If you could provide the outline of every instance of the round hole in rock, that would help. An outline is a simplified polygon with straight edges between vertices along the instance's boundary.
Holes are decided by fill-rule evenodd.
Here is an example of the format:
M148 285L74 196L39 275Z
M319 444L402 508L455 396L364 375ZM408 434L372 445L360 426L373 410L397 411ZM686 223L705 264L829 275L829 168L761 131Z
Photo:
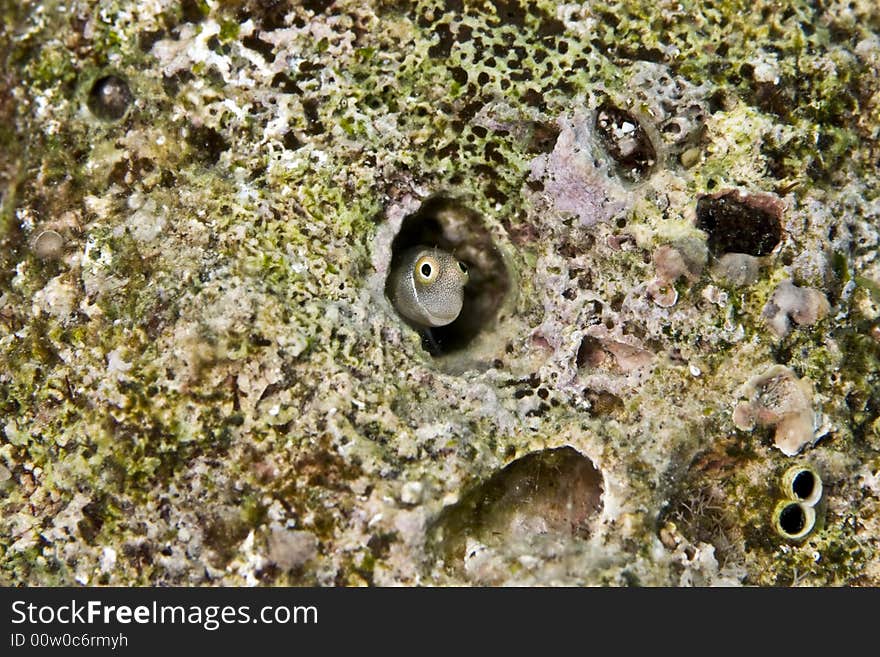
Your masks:
M115 121L122 118L133 100L133 96L125 79L115 75L107 75L96 80L90 89L87 101L88 108L95 117L107 121Z
M588 538L594 520L602 509L603 476L590 459L570 446L536 451L514 461L465 493L458 502L444 509L430 528L430 540L434 550L443 557L447 566L453 570L467 569L468 545L482 545L513 561L523 554L552 556L576 541Z
M510 279L503 256L496 247L480 215L458 200L443 196L436 196L425 201L416 212L404 218L400 229L392 242L389 272L395 271L403 254L409 249L419 246L439 248L450 253L462 263L468 275L468 282L465 287L463 305L457 319L444 326L432 327L412 326L421 332L423 347L434 357L440 356L464 349L482 331L491 326L510 289ZM385 293L390 301L392 281L390 275L385 283Z
M708 246L713 255L717 257L726 253L743 253L754 256L768 256L782 239L782 217L783 207L778 198L769 194L746 194L736 190L732 190L701 197L698 201L696 211L698 228L706 232L708 237Z

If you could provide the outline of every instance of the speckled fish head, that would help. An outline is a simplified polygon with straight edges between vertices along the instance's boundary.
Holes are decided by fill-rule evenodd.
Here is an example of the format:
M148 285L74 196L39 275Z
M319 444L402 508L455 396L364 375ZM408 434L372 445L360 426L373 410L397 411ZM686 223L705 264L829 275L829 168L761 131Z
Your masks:
M459 315L463 306L464 288L468 281L467 266L448 252L435 248L417 247L406 252L392 274L394 278L394 302L397 309L402 315L417 324L428 327L444 326L454 321Z

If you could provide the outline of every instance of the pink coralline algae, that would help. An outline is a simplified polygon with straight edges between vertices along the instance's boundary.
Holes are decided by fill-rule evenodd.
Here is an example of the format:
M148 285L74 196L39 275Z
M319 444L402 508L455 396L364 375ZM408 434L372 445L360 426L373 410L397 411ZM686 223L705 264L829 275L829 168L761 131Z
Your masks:
M571 117L560 117L557 122L561 130L553 150L549 155L542 155L533 160L531 166L531 179L543 181L544 193L551 199L556 211L575 215L583 226L591 226L597 223L607 221L625 209L628 204L628 192L611 177L605 156L600 154L590 118L586 113L580 112Z

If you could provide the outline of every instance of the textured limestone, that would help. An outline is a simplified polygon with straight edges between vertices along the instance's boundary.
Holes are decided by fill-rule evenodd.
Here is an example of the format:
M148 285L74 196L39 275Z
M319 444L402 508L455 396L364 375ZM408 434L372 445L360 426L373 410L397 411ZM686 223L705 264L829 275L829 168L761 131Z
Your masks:
M51 1L0 3L0 365L0 583L11 584L718 584L797 585L880 584L880 281L877 149L880 132L880 13L874 0L670 2L372 1ZM383 293L394 238L407 218L437 196L468 211L468 258L505 273L492 282L501 297L478 334L463 348L434 357L395 312ZM792 458L775 448L770 425L738 429L733 414L742 385L777 365L810 382L816 441ZM731 192L768 199L781 214L779 244L712 280L724 255L711 252L697 218L698 199ZM799 458L820 472L826 487L822 526L799 545L786 543L771 529L779 476ZM608 103L634 117L654 148L653 164L637 177L625 176L596 131L596 111ZM589 459L601 475L601 503L542 526L530 510L595 489L578 477L591 468L524 468L566 446ZM768 330L761 313L783 282L825 295L827 316L779 336ZM514 502L441 524L489 481ZM439 528L461 527L462 551L437 546ZM511 537L502 550L469 521Z

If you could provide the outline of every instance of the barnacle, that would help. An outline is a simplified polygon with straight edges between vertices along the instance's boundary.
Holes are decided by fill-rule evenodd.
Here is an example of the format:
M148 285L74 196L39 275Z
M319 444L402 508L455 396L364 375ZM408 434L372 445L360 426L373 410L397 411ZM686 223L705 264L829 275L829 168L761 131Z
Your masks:
M780 484L785 498L776 505L773 514L773 528L779 535L789 540L798 541L805 539L817 525L819 505L823 490L821 478L816 470L809 466L798 465L790 468L783 474Z
M33 251L38 258L43 259L51 259L57 257L62 251L64 244L64 238L56 231L50 229L41 232L34 240L32 246Z

